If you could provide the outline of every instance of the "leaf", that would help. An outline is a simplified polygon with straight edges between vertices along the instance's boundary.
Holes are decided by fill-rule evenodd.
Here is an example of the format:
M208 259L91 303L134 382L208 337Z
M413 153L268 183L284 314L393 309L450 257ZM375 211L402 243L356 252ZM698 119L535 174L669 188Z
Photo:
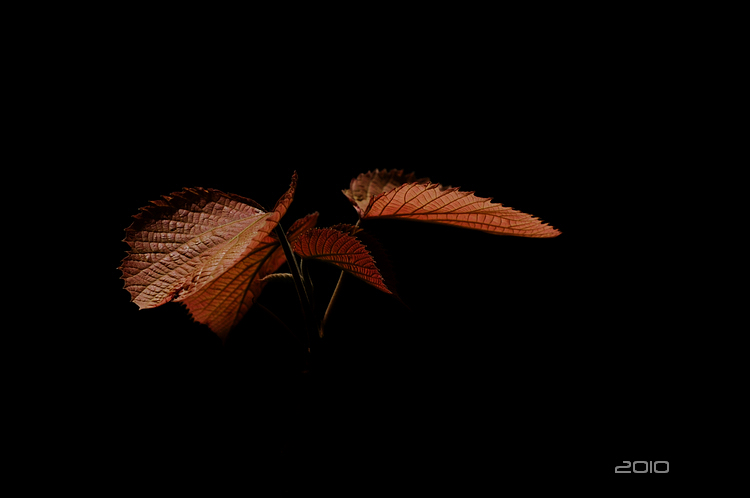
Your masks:
M264 286L259 279L279 268L285 260L273 231L293 200L298 175L294 173L290 187L269 213L251 199L213 189L189 188L166 196L141 209L126 232L125 240L131 248L120 266L125 286L140 309L157 307L171 301L182 301L196 320L207 325L223 339L249 308ZM292 225L297 235L316 223L317 212Z
M428 178L417 179L414 172L405 175L402 170L377 170L361 174L356 178L351 180L349 189L342 191L350 200L359 214L363 215L367 208L371 199L379 195L390 191L398 186L408 182L424 183L429 182Z
M492 198L483 198L475 196L473 191L464 192L455 187L444 187L439 184L416 181L393 187L394 181L405 178L400 171L380 172L359 175L352 183L352 188L344 192L354 204L362 220L381 218L405 219L450 225L478 230L494 234L541 238L558 236L560 231L532 216L502 205L491 202ZM388 178L387 182L380 188L384 178Z
M302 233L310 228L314 227L317 221L319 213L315 212L295 221L286 232L289 243L292 244ZM277 247L276 248L267 263L269 270L267 274L269 274L275 271L286 262L286 258L284 252L274 234L273 239Z
M273 273L287 261L277 238L272 234L261 240L254 250L201 290L183 301L195 321L206 324L224 340L230 330L237 325L253 304L269 281L265 277ZM314 226L318 216L316 212L297 221L289 230L287 236L291 243L304 230Z
M380 273L371 254L358 238L351 234L357 231L356 227L349 225L337 225L337 228L315 228L305 231L295 242L292 246L295 253L305 258L316 259L330 263L336 266L384 292L391 294Z

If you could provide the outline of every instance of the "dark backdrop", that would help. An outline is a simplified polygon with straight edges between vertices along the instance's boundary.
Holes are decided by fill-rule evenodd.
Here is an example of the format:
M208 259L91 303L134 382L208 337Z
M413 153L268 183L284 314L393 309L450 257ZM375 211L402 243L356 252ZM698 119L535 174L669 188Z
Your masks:
M502 460L519 451L530 458L540 449L569 444L569 423L579 424L589 403L592 366L580 350L591 332L580 319L588 290L572 245L576 235L569 213L576 200L565 187L575 182L575 172L535 166L542 158L529 159L527 145L477 144L472 130L400 130L407 136L394 146L389 137L394 131L368 129L366 138L351 130L341 131L335 139L296 137L289 143L262 143L249 137L227 151L219 131L190 137L166 132L155 147L142 148L136 144L122 151L122 160L135 170L108 186L107 282L106 343L128 354L118 375L143 425L160 425L167 434L188 423L187 436L218 437L249 448L294 457L316 448L337 448L347 454L364 456L385 451L400 466L408 454L448 461L458 458L477 458L501 444L512 451L496 456ZM293 170L299 173L298 192L283 225L315 210L320 211L319 226L356 221L356 213L341 192L359 172L391 167L413 170L436 181L461 187L539 217L563 231L557 239L528 239L497 236L435 225L380 220L363 226L383 244L395 272L402 303L353 278L344 278L343 291L331 316L317 368L310 376L300 375L302 349L263 312L252 310L223 346L207 327L192 322L183 306L170 304L157 309L139 311L123 288L116 268L124 255L123 231L138 208L153 199L186 186L205 186L245 195L270 208L287 187ZM299 324L299 307L292 287L281 284L267 286L259 301L294 326ZM321 263L311 270L324 309L339 272ZM154 159L170 149L172 158Z
M660 238L650 238L665 212L658 202L663 175L676 169L671 153L689 145L662 120L673 104L659 96L661 78L640 79L602 61L618 59L616 46L598 53L554 45L532 48L530 39L524 51L506 50L488 63L487 54L452 54L452 64L414 56L382 73L361 57L262 60L262 51L243 63L196 51L169 52L112 48L90 85L85 111L71 105L67 115L78 115L68 137L55 151L68 159L55 173L75 187L76 234L97 234L83 253L75 250L76 282L84 287L64 314L81 323L81 335L56 337L77 350L69 363L79 366L84 401L96 407L90 416L101 429L101 452L116 449L134 472L157 471L165 460L213 466L243 476L250 458L259 455L291 473L322 459L334 469L343 463L389 475L412 472L414 462L424 463L440 477L454 468L456 476L531 475L557 469L575 476L577 465L604 467L602 455L614 451L616 458L671 459L678 436L669 421L679 410L684 380L675 327L668 320L684 311L660 295L676 264ZM184 307L174 303L140 312L122 287L117 268L125 254L124 231L139 207L160 196L188 186L211 187L247 196L270 208L287 187L293 170L299 173L298 192L283 225L317 209L320 227L357 220L355 211L341 192L357 174L376 168L399 168L468 190L539 217L563 231L555 240L502 237L436 225L381 221L364 226L385 246L397 276L402 303L349 277L329 323L316 371L302 376L299 346L265 314L253 308L223 346L207 327L191 321ZM294 325L300 319L293 289L268 285L259 301ZM322 264L311 268L320 296L331 292L339 272Z

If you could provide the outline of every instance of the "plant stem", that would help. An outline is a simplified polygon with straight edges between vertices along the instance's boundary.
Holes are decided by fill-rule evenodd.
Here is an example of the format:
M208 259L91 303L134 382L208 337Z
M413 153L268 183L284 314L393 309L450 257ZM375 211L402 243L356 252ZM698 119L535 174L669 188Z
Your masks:
M287 239L284 230L279 222L275 229L287 261L294 280L295 286L302 309L303 316L307 330L308 342L308 351L311 351L314 334L310 331L315 329L312 325L312 315L310 302L306 287L303 281L299 266Z
M338 295L345 272L342 270L336 286L330 299L323 318L321 323L319 327L319 336L322 338L324 334L324 327L326 323L333 305Z
M300 341L300 339L288 325L284 322L274 313L268 308L261 304L257 302L253 305L264 311L268 314L278 323L292 335L296 341Z
M324 334L324 327L326 323L333 305L338 295L345 272L342 270L333 293L330 299L323 318L319 326L318 332L320 337L322 338ZM358 227L361 220L359 218L354 226Z
M312 312L315 313L315 304L314 291L311 277L309 271L309 264L304 261L304 259L300 259L300 266L302 277L302 281L306 291Z

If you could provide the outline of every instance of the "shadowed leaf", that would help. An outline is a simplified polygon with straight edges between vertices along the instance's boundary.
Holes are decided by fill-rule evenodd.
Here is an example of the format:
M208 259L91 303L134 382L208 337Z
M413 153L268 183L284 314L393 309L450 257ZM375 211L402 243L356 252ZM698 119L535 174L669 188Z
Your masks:
M278 270L286 261L285 255L274 233L265 237L254 250L197 293L185 299L184 303L195 320L207 325L223 339L233 327L237 325L253 304L269 281L264 278ZM302 231L314 225L318 216L317 212L296 221L288 232L287 236L290 241L296 239Z

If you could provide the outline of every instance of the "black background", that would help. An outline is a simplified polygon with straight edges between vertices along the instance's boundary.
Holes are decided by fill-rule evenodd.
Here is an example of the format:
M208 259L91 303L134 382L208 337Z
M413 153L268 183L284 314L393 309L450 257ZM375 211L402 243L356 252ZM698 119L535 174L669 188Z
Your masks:
M660 230L672 214L663 194L680 188L680 173L694 146L679 123L691 117L675 78L679 63L674 58L634 57L628 43L597 44L573 35L503 39L480 34L460 46L414 43L391 59L376 44L348 47L336 41L307 47L274 40L273 51L256 45L239 59L229 38L207 45L169 37L143 42L133 33L83 59L81 68L69 62L53 74L76 88L50 98L52 119L44 123L65 137L47 147L66 162L54 170L55 188L71 202L76 224L62 228L66 239L89 235L85 249L71 248L69 283L84 289L67 295L60 316L79 326L80 334L55 336L51 344L65 347L64 367L78 373L62 390L79 393L64 405L92 407L84 419L96 432L93 454L118 455L112 469L129 475L158 474L167 465L217 470L224 476L244 476L257 456L289 476L321 464L330 472L355 469L385 479L406 474L418 482L464 482L481 478L590 475L625 460L670 460L675 475L689 445L682 431L691 406L685 391L699 376L684 353L690 340L679 332L687 304L670 300L668 290L681 282L668 231ZM190 186L212 187L249 197L270 208L287 187L293 170L299 173L298 192L283 225L317 209L320 226L356 221L355 211L341 192L357 174L376 168L404 168L537 216L563 231L554 240L501 237L436 225L382 221L363 226L385 246L398 278L401 303L352 278L346 278L313 373L301 375L301 348L267 316L253 308L224 345L176 303L140 312L122 287L117 268L125 254L124 231L139 208L162 195ZM300 322L293 288L269 284L259 301L292 324ZM331 293L339 272L318 264L312 272L320 297Z
M170 433L190 447L198 434L242 445L252 451L293 460L322 449L366 461L388 454L392 466L406 465L411 458L424 458L442 466L456 459L487 463L486 452L501 444L513 449L492 459L532 458L539 449L567 447L591 403L593 359L581 350L590 332L581 322L571 326L569 319L586 307L580 261L570 253L565 194L561 196L559 175L505 172L500 168L454 168L432 158L421 167L409 160L387 165L416 170L420 175L471 190L538 216L564 232L557 239L527 239L495 236L436 225L380 221L362 225L385 247L396 275L402 303L346 275L312 374L301 375L303 349L265 315L253 309L224 345L204 326L191 322L185 309L177 304L140 312L129 300L116 268L125 251L121 231L138 205L186 185L210 186L249 196L269 207L286 188L293 168L299 172L298 192L284 224L315 210L320 211L319 226L356 221L356 213L340 190L358 173L381 165L375 162L355 167L341 163L311 167L303 164L275 165L256 175L252 166L237 167L231 174L209 170L191 182L153 174L147 184L120 189L112 224L108 316L114 317L114 347L128 352L120 377L137 407L143 401L140 423ZM299 307L293 287L279 284L266 287L259 301L294 326L300 327ZM311 269L323 310L335 285L339 271L319 263ZM459 156L467 147L464 137L447 152Z

